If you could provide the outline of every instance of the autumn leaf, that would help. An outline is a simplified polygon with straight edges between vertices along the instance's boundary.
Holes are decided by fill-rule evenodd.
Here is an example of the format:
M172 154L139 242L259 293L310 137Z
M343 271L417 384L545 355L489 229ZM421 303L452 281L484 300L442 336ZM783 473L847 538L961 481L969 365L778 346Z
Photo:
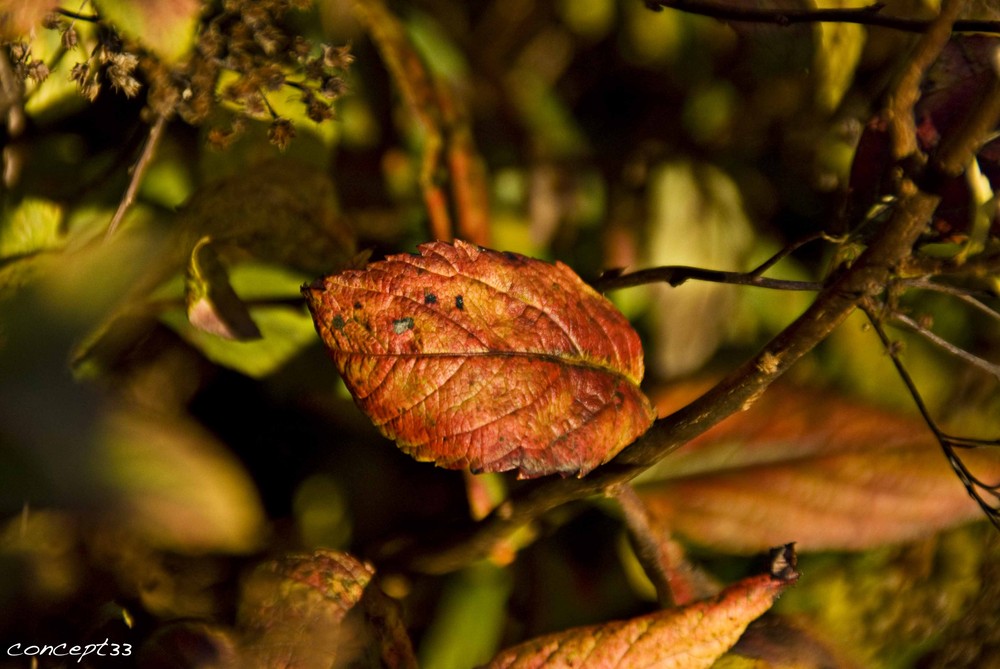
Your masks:
M771 573L748 578L728 587L716 597L678 608L659 611L632 619L576 628L540 637L503 651L487 665L486 669L524 669L545 668L606 669L655 666L664 669L695 669L709 667L735 644L749 624L769 609L783 589L799 577L794 568L794 552L788 546L773 551Z
M361 641L348 642L360 629L349 629L357 624L344 625L345 618L360 600L374 573L373 567L346 553L323 550L310 554L295 554L259 565L244 587L240 604L238 622L248 635L247 651L253 659L254 666L310 667L319 666L340 666L361 653Z
M516 470L524 478L554 473L583 475L612 457L649 427L654 417L649 403L638 387L644 372L639 338L621 314L562 263L551 264L510 253L500 253L457 241L454 245L438 242L421 245L419 255L394 255L361 271L351 270L318 281L304 289L317 328L358 405L387 437L416 459L455 469L467 467L476 472Z
M648 477L666 477L640 485L638 491L648 508L675 532L704 545L731 552L753 553L782 541L795 541L801 550L858 550L915 539L981 517L981 512L952 471L931 434L919 419L821 392L781 385L772 388L750 410L734 415L662 462ZM1000 479L1000 454L995 450L970 450L962 456L975 474L989 483ZM658 405L664 413L677 404L678 392L661 395Z
M376 586L370 587L375 572L372 566L347 553L330 550L319 550L309 554L294 554L259 565L244 586L238 614L239 625L246 635L243 654L248 666L297 668L355 666L352 662L365 656L380 658L382 667L390 669L416 669L416 663L411 645L403 627L397 605ZM350 615L356 611L364 615Z

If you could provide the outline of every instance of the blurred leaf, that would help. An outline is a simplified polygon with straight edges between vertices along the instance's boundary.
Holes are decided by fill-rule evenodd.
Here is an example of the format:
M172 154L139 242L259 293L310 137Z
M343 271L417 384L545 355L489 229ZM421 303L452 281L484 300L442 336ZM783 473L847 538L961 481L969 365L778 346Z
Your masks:
M110 22L125 35L136 40L144 47L149 49L168 62L176 61L185 56L193 45L203 3L198 0L93 0L102 17Z
M294 161L271 160L200 188L179 215L176 230L155 263L149 264L141 281L137 282L129 305L87 351L113 350L121 354L147 330L128 324L128 314L160 313L161 319L211 360L258 378L274 371L316 338L308 315L301 308L301 284L324 272L339 270L353 263L355 257L353 232L337 211L333 185L328 176L317 168ZM262 338L249 342L235 342L212 335L192 325L184 311L163 308L180 299L177 276L192 262L189 302L198 324L221 331L233 327L232 334L251 335L255 326Z
M254 485L237 461L194 424L176 416L167 418L135 411L114 414L108 420L104 439L94 453L93 474L106 486L116 521L130 528L155 546L179 552L245 552L257 547L262 537L264 516Z
M337 210L334 186L328 175L318 168L300 162L278 159L257 164L227 178L207 184L196 192L180 213L180 248L185 260L203 237L211 237L223 262L230 264L248 258L275 263L311 273L329 272L346 267L355 254L354 233Z
M262 335L252 318L247 307L240 299L231 286L225 269L211 245L212 239L206 236L199 240L192 252L186 275L186 289L188 320L196 329L225 339L242 341L260 339Z
M935 535L911 544L893 546L850 555L820 554L803 556L799 565L805 577L774 609L800 622L837 645L837 650L861 666L871 669L909 669L916 666L915 657L953 622L959 620L969 602L989 584L980 578L980 569L998 557L996 551L986 551L986 533L994 530L980 526L969 526ZM987 667L973 661L952 666ZM993 627L993 619L986 626Z
M436 611L431 627L427 630L420 647L420 666L424 669L463 669L488 661L497 651L506 618L506 606L512 585L510 575L504 570L484 562L469 567L450 577Z
M308 669L346 666L363 654L367 640L359 617L346 620L349 612L359 603L374 574L374 568L346 553L322 550L309 554L290 555L258 566L243 587L239 607L238 622L248 636L244 651L250 666Z
M861 669L862 665L852 661L834 649L830 645L807 629L794 623L794 617L777 615L772 611L770 615L754 621L730 652L714 665L713 669L735 668L743 666L753 669ZM793 593L803 587L800 583Z
M789 570L747 578L726 588L717 597L674 609L664 610L631 619L577 628L536 638L503 651L487 665L488 669L525 669L539 667L586 669L605 669L653 666L665 669L707 669L737 641L749 623L767 611L786 586L799 576L789 564Z
M12 209L5 210L3 220L0 226L0 260L15 256L26 255L38 251L59 248L64 241L60 229L63 218L63 209L58 203L38 198L25 198Z
M645 503L673 530L698 543L728 552L754 553L782 541L794 541L803 550L843 549L858 550L913 539L981 517L981 511L955 476L930 432L920 420L833 395L787 386L775 386L746 412L738 413L683 448L646 475L668 477L638 488ZM977 475L988 481L1000 479L1000 451L982 450L963 453L963 458ZM662 414L677 404L678 397L667 391L658 402Z
M459 241L453 245L437 241L419 246L420 255L395 255L365 268L330 276L304 289L316 326L355 400L380 430L416 459L455 469L470 468L473 472L517 470L522 478L558 473L583 475L613 456L652 424L652 411L638 386L643 374L641 346L637 334L618 311L561 263L552 264L511 253L500 253Z
M58 2L47 0L0 0L0 37L7 39L15 39L29 34L40 27L45 16L49 11L57 6Z
M752 230L736 185L726 174L713 166L684 163L666 163L657 167L650 177L648 250L643 264L650 267L665 265L687 265L735 271L742 269L752 243ZM742 289L734 286L696 282L689 282L677 288L661 285L648 288L655 295L652 307L653 332L650 364L662 375L671 377L698 369L714 352L727 335L727 325Z

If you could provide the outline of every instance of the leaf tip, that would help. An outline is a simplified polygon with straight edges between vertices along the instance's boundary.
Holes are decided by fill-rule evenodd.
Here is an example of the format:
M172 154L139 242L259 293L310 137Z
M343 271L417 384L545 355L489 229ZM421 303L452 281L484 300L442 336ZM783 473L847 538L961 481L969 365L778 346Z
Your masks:
M797 570L797 555L795 549L795 543L791 542L779 547L772 548L769 555L769 568L771 577L784 583L793 583L798 580L800 574Z

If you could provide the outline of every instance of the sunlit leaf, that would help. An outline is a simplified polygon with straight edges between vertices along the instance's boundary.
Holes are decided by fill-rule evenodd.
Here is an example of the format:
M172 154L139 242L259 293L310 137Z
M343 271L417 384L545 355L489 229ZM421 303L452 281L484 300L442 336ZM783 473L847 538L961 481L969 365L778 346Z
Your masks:
M981 518L981 512L952 471L932 435L919 419L824 393L789 387L773 387L750 410L735 415L662 462L653 475L668 477L638 489L648 506L673 530L701 544L732 552L756 552L780 541L795 541L801 550L861 549L914 539L947 527ZM988 482L1000 481L1000 454L996 450L967 451L961 455L975 474ZM664 396L660 404L662 411L675 404L677 397Z
M737 186L726 174L711 166L682 163L667 163L657 167L650 177L649 204L650 212L648 250L642 264L653 267L663 265L683 265L740 270L749 251L752 239L750 225ZM654 294L652 317L655 335L650 353L651 364L667 377L692 371L705 362L725 339L728 321L739 294L737 286L690 282L677 288L661 285L649 288Z
M723 590L717 597L678 608L664 610L631 619L577 628L536 638L502 652L487 665L487 669L530 669L541 668L608 669L653 666L663 669L691 669L708 668L736 642L749 623L768 610L785 587L797 578L794 568L790 566L770 574L747 578Z
M28 198L23 200L12 209L4 212L3 220L0 226L0 259L27 254L46 249L58 248L63 242L60 227L63 217L63 208L56 203L48 200L34 198Z
M641 346L638 337L621 314L561 263L551 264L510 253L500 253L458 242L422 244L419 255L395 255L362 271L352 270L325 278L304 290L319 332L357 402L384 434L417 459L432 461L441 466L486 471L517 469L522 478L557 473L582 475L609 459L644 431L653 422L649 403L638 387L643 371Z
M167 61L175 61L187 54L193 43L202 5L198 0L93 0L103 18L110 22L124 34L134 39Z

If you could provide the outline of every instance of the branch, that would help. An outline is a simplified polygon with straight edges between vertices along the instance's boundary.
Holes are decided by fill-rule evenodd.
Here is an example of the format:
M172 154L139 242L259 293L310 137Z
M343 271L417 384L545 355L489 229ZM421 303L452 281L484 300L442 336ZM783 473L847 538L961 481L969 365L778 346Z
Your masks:
M733 413L747 408L782 374L820 343L864 301L882 293L900 262L911 254L915 243L926 228L940 200L940 195L919 190L912 174L901 177L898 201L889 219L877 233L866 250L854 262L822 290L807 311L782 331L758 353L693 402L671 415L655 421L651 428L610 462L582 479L543 480L528 483L482 522L458 530L443 544L434 545L422 541L382 558L405 568L434 573L452 571L486 554L493 545L513 531L559 505L598 493L615 494L618 488L680 446L703 433ZM944 46L938 36L949 33L962 0L947 2L932 31L920 37L910 62L930 64ZM974 118L967 124L956 126L955 132L965 134L984 125ZM970 147L973 141L952 141L954 147ZM971 152L964 159L972 160Z
M925 33L934 23L934 19L916 19L885 15L880 12L884 9L883 3L875 3L864 7L844 9L755 9L731 6L720 3L683 0L646 0L647 7L656 12L666 8L727 21L771 24L781 26L806 23L847 23L888 28L911 33ZM1000 21L986 20L956 20L948 29L953 33L973 32L986 33L1000 33Z
M132 175L126 191L110 223L105 235L106 241L114 234L134 200L138 189L151 163L167 120L165 116L159 115L155 119L138 160L132 170Z

